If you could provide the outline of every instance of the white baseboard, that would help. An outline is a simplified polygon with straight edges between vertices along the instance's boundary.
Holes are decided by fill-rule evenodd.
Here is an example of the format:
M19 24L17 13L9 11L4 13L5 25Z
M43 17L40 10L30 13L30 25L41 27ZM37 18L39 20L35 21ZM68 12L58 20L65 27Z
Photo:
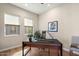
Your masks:
M15 48L23 46L21 45L16 45L18 46L14 46L3 49L0 50L0 52L4 51Z
M69 49L67 48L63 48L63 50L69 52Z
M69 52L70 50L71 49L65 48L63 48L63 50ZM79 52L73 51L74 54L75 52L75 54L79 55Z

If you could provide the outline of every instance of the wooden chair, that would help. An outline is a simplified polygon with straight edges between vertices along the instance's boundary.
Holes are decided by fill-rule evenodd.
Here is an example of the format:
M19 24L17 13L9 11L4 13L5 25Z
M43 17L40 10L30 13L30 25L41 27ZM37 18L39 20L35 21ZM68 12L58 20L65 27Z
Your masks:
M79 53L79 36L72 36L72 40L70 48L70 56L74 55L73 52L75 52ZM78 53L78 55L79 55L79 54Z

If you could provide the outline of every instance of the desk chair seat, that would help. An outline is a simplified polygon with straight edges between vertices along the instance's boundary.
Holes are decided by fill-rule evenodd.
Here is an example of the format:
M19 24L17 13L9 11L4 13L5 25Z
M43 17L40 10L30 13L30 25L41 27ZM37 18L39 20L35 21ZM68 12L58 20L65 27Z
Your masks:
M72 56L74 52L76 52L78 56L79 54L79 48L75 48L73 47L71 48L70 49L70 55Z
M71 50L79 52L79 48L70 48Z

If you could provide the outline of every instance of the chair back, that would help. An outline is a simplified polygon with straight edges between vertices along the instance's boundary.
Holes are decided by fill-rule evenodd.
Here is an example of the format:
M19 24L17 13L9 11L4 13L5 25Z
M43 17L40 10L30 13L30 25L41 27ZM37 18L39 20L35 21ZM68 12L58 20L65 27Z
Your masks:
M46 39L46 31L42 31L42 39Z

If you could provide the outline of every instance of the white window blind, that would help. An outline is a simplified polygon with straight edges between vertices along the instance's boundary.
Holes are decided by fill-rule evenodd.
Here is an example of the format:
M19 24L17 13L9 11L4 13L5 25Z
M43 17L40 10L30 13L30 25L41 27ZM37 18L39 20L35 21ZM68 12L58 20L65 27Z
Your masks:
M4 15L5 19L5 24L11 24L16 25L20 25L19 21L19 17L17 16L6 14Z
M33 26L33 23L31 19L29 19L25 18L24 21L24 26Z

